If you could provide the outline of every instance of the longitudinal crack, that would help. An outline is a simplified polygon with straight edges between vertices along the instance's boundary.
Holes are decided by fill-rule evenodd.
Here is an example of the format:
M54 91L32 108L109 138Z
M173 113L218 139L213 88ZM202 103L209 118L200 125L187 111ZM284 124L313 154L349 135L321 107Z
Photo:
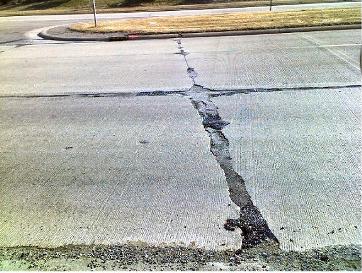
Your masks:
M195 78L198 76L194 68L190 66L186 57L188 54L184 49L182 45L181 38L177 38L176 41L178 46L179 52L178 54L182 55L184 59L185 63L187 67L187 71L188 75L194 84L195 84Z
M227 219L224 225L225 229L233 231L237 228L241 229L243 238L241 248L248 248L261 245L268 245L279 246L278 240L269 228L267 223L256 206L254 205L246 188L245 182L241 176L235 171L233 167L229 149L229 142L221 130L229 124L220 117L217 106L210 100L209 90L195 83L195 79L197 75L196 71L193 69L194 74L188 76L193 80L193 85L186 94L190 99L193 105L198 112L202 119L202 123L210 138L210 149L225 175L229 190L230 198L240 209L240 215L238 219ZM183 50L180 52L184 57L188 72L190 68L186 56L187 55L182 46L181 39L177 39L178 48Z

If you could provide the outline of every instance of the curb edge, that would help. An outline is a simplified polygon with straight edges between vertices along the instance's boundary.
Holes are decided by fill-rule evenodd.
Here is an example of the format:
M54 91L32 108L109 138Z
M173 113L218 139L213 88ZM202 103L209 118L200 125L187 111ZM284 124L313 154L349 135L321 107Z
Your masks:
M340 25L318 26L307 27L285 28L270 29L252 30L231 31L215 32L199 32L195 33L163 34L151 34L147 35L129 34L120 35L116 36L102 37L86 37L88 38L80 37L65 37L57 35L48 34L48 30L57 27L57 26L41 31L38 36L44 39L52 40L65 41L100 41L109 42L114 41L137 40L166 39L175 38L183 38L206 37L235 36L248 35L271 34L303 32L317 31L340 30L357 29L361 29L361 24L355 24L351 25Z

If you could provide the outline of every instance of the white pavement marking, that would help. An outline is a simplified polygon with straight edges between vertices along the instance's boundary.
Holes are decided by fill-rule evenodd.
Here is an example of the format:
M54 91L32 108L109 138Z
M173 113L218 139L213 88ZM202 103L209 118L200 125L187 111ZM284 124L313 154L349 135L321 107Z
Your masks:
M232 123L223 130L230 143L231 153L237 172L245 179L247 188L255 204L260 210L270 227L281 243L281 248L287 250L302 250L332 245L360 244L361 240L361 169L361 88L334 90L292 91L242 94L229 97L219 97L213 99L223 119Z
M162 97L104 98L74 98L1 99L0 148L0 246L59 246L71 244L120 244L129 242L156 245L176 245L214 249L238 249L241 245L241 233L225 231L223 224L227 218L239 218L238 209L229 198L228 187L223 173L210 151L209 139L195 110L188 99L175 96Z

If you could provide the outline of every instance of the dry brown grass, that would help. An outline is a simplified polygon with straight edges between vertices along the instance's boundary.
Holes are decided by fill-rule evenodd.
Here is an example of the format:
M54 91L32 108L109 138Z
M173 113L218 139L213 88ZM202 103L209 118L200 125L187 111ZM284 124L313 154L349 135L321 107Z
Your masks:
M70 26L72 30L87 32L126 32L130 34L156 34L175 33L198 32L228 31L235 30L244 30L297 27L350 24L359 24L361 21L361 13L359 8L346 8L344 9L316 9L304 11L274 12L246 13L239 13L221 14L193 16L171 17L162 17L142 19L133 19L113 21L107 21L99 22L96 29L92 23L78 23Z
M214 0L209 3L201 4L192 3L188 4L178 4L179 0L158 0L152 3L129 7L112 7L113 4L123 2L120 0L97 0L97 9L99 13L129 12L146 11L184 10L197 9L237 8L250 7L265 6L269 6L269 0L234 0L230 1L224 0ZM0 6L0 16L38 15L57 14L66 14L87 13L91 13L89 2L89 0L71 0L57 5L53 4L58 0L42 0L29 4L23 4L12 6ZM273 5L292 5L299 4L322 3L338 2L341 0L273 0ZM49 7L39 8L39 2L47 2Z

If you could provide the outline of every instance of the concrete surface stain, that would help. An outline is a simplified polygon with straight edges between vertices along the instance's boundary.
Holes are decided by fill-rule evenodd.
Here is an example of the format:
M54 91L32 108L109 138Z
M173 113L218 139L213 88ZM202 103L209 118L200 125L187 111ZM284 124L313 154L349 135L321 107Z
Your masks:
M194 107L198 112L202 119L202 123L210 138L210 149L224 173L229 189L230 198L240 209L240 215L239 219L227 219L224 225L225 230L234 231L239 227L243 236L241 249L251 248L255 246L279 247L279 241L270 229L266 221L262 216L259 210L253 203L249 194L246 189L245 182L241 176L234 170L231 159L229 148L229 142L221 130L230 123L223 120L219 115L217 106L210 100L209 90L201 86L196 84L195 80L197 76L195 69L189 66L186 56L187 54L183 48L181 38L177 38L176 42L181 55L183 55L187 69L188 76L193 80L193 85L186 94L190 99Z

